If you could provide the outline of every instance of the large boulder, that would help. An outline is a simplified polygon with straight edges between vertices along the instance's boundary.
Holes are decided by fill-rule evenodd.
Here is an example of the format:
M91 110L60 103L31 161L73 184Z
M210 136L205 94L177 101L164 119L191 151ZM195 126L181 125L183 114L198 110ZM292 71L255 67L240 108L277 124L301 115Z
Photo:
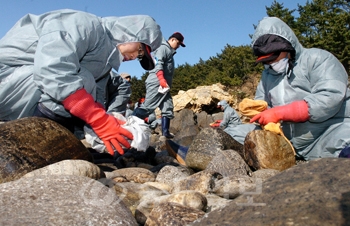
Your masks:
M244 158L247 163L251 167L255 170L264 169L274 169L282 171L296 165L296 161L294 151L290 144L284 137L273 132L261 130L255 130L248 133L245 139L244 144Z
M195 89L191 89L186 91L179 91L178 95L173 96L174 107L174 111L179 111L186 108L191 110L196 113L201 111L205 111L209 112L213 108L215 108L217 103L221 100L226 100L231 106L233 103L237 103L237 100L225 90L225 86L219 84L215 84L210 86L199 86Z
M234 225L348 225L350 221L350 174L347 170L350 163L350 159L332 158L324 158L316 160L290 168L268 179L259 187L245 193L235 199L225 207L219 210L215 210L209 213L203 218L192 225L225 225L234 223Z
M79 140L67 129L54 121L47 119L35 117L28 117L0 124L0 183L16 180L25 174L34 170L63 160L72 159L79 159L91 162L93 161L91 154Z
M0 185L0 197L1 201L0 216L0 225L134 225L138 225L130 211L116 194L113 188L109 188L104 184L96 180L81 176L65 175L52 175L50 176L23 178L15 181L4 183Z

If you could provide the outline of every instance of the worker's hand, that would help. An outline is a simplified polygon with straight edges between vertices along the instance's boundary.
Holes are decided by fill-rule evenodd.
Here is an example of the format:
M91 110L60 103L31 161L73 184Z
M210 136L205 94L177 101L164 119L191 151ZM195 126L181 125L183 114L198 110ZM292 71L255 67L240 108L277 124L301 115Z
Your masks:
M219 127L220 126L220 122L212 122L214 123L210 123L210 126L214 128Z
M162 70L158 71L156 74L157 76L161 87L164 88L168 87L167 81L164 79L164 74Z
M304 101L295 101L290 104L282 106L280 106L268 109L260 113L253 117L250 121L252 123L257 121L260 125L265 125L271 122L276 123L282 120L284 121L297 122L304 122L308 120L309 119L308 110L308 106L306 102Z
M121 145L122 145L126 148L130 148L130 145L126 138L132 140L133 136L131 132L121 127L119 122L114 116L107 114L105 110L98 105L100 104L96 104L92 96L87 93L85 89L80 89L66 98L63 102L64 107L69 110L71 114L83 120L90 125L96 134L104 143L108 151L113 157L114 151L113 146L121 155L125 153Z
M217 120L214 122L219 123L223 122L221 121L223 120Z

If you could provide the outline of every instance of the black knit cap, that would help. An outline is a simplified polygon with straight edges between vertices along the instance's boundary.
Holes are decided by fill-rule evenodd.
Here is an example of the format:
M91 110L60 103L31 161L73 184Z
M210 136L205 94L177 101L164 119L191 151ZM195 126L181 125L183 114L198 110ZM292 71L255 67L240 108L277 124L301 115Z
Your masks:
M277 35L270 34L266 34L261 36L255 41L255 42L253 46L253 52L255 56L258 56L256 63L263 62L261 63L272 61L278 57L281 51L282 52L290 52L292 56L293 59L295 55L295 50L289 41Z

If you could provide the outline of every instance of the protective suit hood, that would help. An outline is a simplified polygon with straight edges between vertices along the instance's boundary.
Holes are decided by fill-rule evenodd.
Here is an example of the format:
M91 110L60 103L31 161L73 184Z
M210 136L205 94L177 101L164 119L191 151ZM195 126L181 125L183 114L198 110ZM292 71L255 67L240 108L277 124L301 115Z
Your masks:
M163 36L159 26L152 17L145 15L132 15L134 16L114 17L105 17L101 18L102 23L105 28L108 35L111 39L114 46L118 46L116 45L129 42L141 42L149 46L150 46L152 52L156 49L161 45Z
M296 36L290 27L280 19L276 17L264 17L259 23L252 38L251 46L253 47L257 39L263 35L268 34L278 35L279 36L289 41L295 50L296 54L294 59L298 59L303 48Z
M221 100L218 104L218 106L222 106L225 110L226 106L228 106L228 104L226 100Z

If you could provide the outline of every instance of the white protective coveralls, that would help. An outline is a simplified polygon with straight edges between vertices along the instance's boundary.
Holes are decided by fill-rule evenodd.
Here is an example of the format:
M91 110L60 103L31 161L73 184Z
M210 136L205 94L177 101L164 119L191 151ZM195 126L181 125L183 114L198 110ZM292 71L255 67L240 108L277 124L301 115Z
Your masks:
M307 49L302 46L289 26L279 19L274 17L267 17L260 21L252 38L252 46L259 37L266 34L272 34L280 36L289 41L296 51L295 59L292 70L287 75L285 72L278 74L271 68L266 69L262 72L262 76L255 95L255 100L265 100L270 108L277 106L285 105L298 100L303 100L307 102L310 119L308 121L300 123L288 122L282 122L282 128L285 135L292 143L298 155L303 157L308 160L324 157L338 157L339 153L342 149L350 144L350 91L348 87L348 76L344 68L337 58L330 53L324 50L316 48ZM252 124L237 126L235 135L238 141L243 143L246 134L252 127Z
M107 109L108 83L113 82L116 74L110 73L112 68L118 71L123 58L116 46L123 43L134 42L140 42L149 46L152 52L160 46L163 38L158 24L151 17L144 15L117 17L106 17L102 18L85 12L66 9L49 12L41 15L27 14L17 22L0 41L0 120L5 121L31 116L39 102L55 114L64 117L71 118L70 114L61 103L70 95L83 88Z

